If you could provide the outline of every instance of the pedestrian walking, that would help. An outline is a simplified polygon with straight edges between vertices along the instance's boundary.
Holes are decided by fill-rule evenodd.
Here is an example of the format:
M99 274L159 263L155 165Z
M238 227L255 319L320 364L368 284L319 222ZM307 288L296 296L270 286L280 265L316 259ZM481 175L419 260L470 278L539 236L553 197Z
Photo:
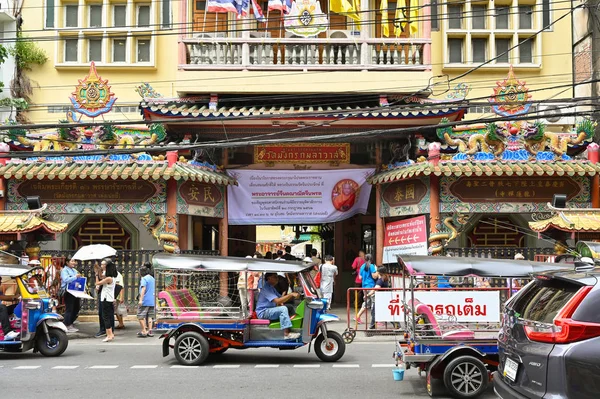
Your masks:
M101 263L101 267L104 272L104 277L100 273L96 273L96 285L102 286L101 297L102 314L107 337L102 342L110 342L114 340L114 335L112 326L114 322L114 311L115 291L117 272L115 263L110 259L104 259Z
M390 284L389 275L386 266L380 266L377 270L378 278L375 283L375 289L382 288L390 288ZM372 290L369 294L372 302L371 311L371 316L370 329L375 329L376 321L376 317L375 319L376 313L375 308L376 290Z
M78 265L77 260L69 259L61 272L61 286L60 293L64 297L65 307L64 322L67 328L67 332L70 333L80 331L72 325L78 317L80 309L80 299L74 296L67 291L68 284L73 283L76 279L82 277L76 269Z
M362 279L360 274L360 270L361 266L365 263L365 251L361 249L358 253L358 256L354 260L351 266L353 271L353 275L355 276L355 287L362 288ZM362 307L363 299L364 295L358 295L361 291L355 291L356 300L357 304L357 307Z
M101 299L102 285L96 285L96 291L98 312L99 330L95 335L96 339L101 337L106 336L106 330L104 322L103 313L103 309ZM95 275L98 274L104 278L104 271L98 262L96 261L93 268Z
M140 338L151 337L153 336L152 332L155 307L154 297L155 293L155 279L150 273L149 269L145 267L142 267L139 272L141 277L140 284L138 307L137 317L141 327L141 331L136 335Z
M124 329L124 316L127 312L126 307L124 303L124 286L123 277L120 272L117 271L117 275L115 283L115 314L118 322L118 326L114 327L114 319L113 321L113 328L120 329Z
M378 277L376 267L372 263L372 254L365 254L365 263L360 267L359 271L361 278L362 286L364 294L364 301L361 309L355 319L359 324L362 323L361 317L367 310L371 310L372 306L372 302L370 297L368 295L368 290L364 290L366 289L375 287L375 282Z
M333 264L334 258L332 255L325 255L325 263L321 266L320 270L321 274L321 278L320 287L324 297L327 301L327 309L331 308L332 297L334 286L334 279L338 274L338 270L337 266Z

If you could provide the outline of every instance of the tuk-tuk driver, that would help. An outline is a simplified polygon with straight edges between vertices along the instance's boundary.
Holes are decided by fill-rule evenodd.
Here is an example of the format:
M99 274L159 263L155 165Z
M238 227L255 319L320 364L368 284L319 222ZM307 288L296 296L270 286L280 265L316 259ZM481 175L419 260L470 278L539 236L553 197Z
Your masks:
M278 282L278 275L275 273L266 273L264 276L265 283L260 292L256 308L256 312L259 318L273 321L280 320L281 328L284 332L284 339L289 340L295 340L300 338L300 334L291 332L292 325L287 307L286 308L285 303L297 298L300 296L296 291L282 296L275 288Z

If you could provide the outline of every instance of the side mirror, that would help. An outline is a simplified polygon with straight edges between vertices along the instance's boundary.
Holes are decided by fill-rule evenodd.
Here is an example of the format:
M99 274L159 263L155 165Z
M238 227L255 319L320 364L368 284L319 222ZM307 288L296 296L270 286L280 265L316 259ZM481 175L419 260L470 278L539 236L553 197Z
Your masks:
M307 304L308 308L315 310L321 310L324 308L324 304L322 301L318 300L313 300Z

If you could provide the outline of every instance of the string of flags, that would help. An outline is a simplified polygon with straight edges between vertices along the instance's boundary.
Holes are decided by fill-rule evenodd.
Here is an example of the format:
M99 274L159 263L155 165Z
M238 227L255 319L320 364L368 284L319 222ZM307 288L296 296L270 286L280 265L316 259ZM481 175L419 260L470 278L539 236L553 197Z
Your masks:
M225 13L236 13L238 18L246 17L250 12L250 7L252 7L254 17L260 22L267 22L263 11L257 0L208 0L206 7L206 12ZM292 8L292 0L268 0L268 11L278 10L285 14L289 14Z

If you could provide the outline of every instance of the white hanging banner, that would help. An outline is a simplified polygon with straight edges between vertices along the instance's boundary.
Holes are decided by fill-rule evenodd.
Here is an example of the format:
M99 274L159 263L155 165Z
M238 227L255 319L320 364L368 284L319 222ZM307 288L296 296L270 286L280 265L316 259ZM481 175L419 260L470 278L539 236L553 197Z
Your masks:
M298 36L307 37L317 36L319 33L324 32L328 29L329 23L328 25L327 15L322 12L319 1L315 0L297 0L292 3L291 11L285 18L284 22L286 31Z
M335 222L349 218L359 213L366 213L372 186L365 181L375 170L371 168L364 169L308 170L230 170L229 174L237 180L238 186L228 186L228 222L232 225L275 224L318 224Z

